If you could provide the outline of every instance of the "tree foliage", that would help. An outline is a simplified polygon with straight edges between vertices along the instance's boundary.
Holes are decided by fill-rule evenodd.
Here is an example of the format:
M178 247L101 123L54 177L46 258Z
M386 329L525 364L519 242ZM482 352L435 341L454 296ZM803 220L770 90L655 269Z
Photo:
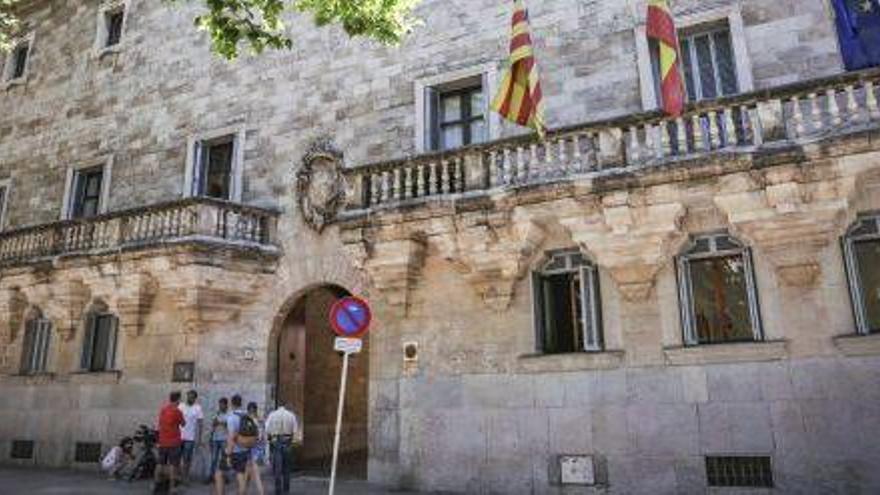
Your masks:
M258 54L267 49L283 49L292 47L296 39L288 31L284 21L285 14L291 11L313 16L316 25L339 24L351 36L362 36L388 44L398 43L415 23L412 10L422 0L164 0L168 3L202 3L207 11L195 17L194 24L210 36L212 51L227 59L235 59L245 47ZM13 6L22 0L0 0L0 48L7 48L16 25Z

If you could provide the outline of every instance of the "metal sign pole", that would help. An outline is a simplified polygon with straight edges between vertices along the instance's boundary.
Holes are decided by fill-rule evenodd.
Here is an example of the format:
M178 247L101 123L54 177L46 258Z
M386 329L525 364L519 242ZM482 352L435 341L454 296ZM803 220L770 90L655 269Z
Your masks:
M347 378L350 352L344 352L340 391L336 423L336 428L334 441L330 484L329 489L329 495L334 495L338 459L340 443L341 430L343 414L344 402L346 391Z

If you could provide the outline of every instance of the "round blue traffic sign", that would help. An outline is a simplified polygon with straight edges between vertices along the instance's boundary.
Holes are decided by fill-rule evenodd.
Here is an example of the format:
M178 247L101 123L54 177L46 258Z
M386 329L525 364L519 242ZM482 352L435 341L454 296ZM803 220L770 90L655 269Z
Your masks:
M342 337L353 338L357 338L363 335L368 331L372 318L372 314L368 304L362 299L355 297L345 297L336 302L331 308L329 317L331 325L336 334Z

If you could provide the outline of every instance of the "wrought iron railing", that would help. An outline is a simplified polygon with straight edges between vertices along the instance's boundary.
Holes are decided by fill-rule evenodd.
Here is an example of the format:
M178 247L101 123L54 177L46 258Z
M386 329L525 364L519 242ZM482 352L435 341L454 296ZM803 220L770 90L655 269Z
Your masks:
M276 252L276 231L278 212L250 206L207 198L189 198L181 200L110 213L86 219L62 221L12 230L0 233L0 266L17 265L60 256L102 253L146 248L164 244L174 244L190 242L211 243L270 252Z
M448 152L428 154L352 168L345 171L350 187L347 216L384 208L393 208L429 199L486 193L512 187L584 176L611 173L615 170L649 167L718 152L746 152L776 144L802 142L861 127L880 125L880 94L880 70L869 70L809 81L690 105L681 117L673 118L654 112L553 130L541 142L533 136L523 136L471 146Z

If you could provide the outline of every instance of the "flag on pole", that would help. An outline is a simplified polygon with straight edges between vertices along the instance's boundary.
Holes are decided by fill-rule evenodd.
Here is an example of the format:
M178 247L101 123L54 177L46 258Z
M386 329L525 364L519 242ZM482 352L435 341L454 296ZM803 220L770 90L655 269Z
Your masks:
M668 115L679 116L683 111L685 100L684 87L680 67L679 42L671 11L666 0L649 0L647 19L647 38L656 40L659 46L659 61L661 82L662 108Z
M512 21L510 47L510 66L504 77L500 88L491 106L493 110L509 121L532 128L543 138L545 130L543 96L530 34L528 13L522 0L514 0L514 10Z
M856 70L880 65L880 2L876 0L831 0L838 32L840 47L846 70Z

